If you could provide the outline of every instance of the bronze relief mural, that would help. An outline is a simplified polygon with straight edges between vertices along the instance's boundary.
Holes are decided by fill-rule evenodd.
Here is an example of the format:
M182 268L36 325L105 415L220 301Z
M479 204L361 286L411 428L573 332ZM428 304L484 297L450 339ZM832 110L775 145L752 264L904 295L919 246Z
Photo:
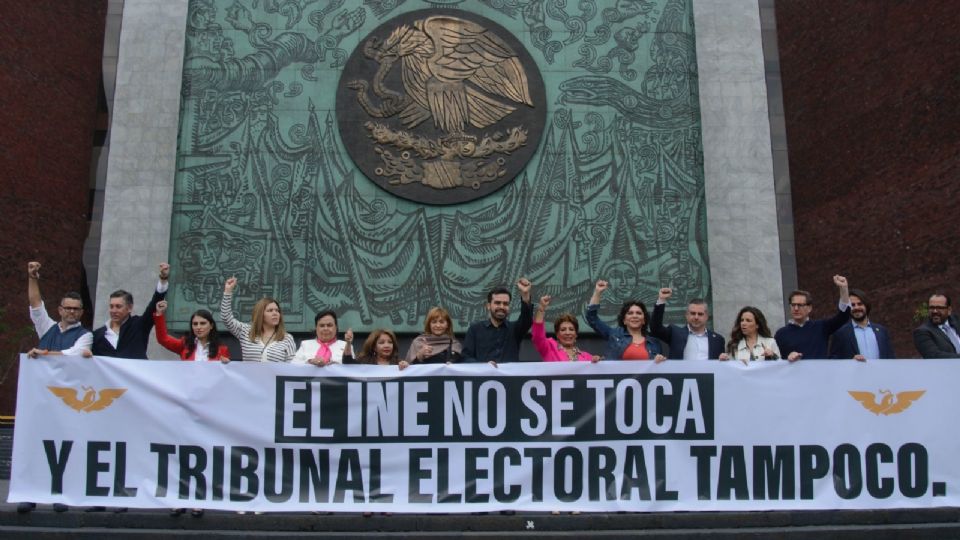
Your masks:
M280 300L289 329L313 332L313 314L325 308L338 311L342 328L390 327L401 332L418 332L427 309L440 304L453 314L457 332L482 315L486 291L525 275L535 283L534 295L552 294L552 309L581 313L597 278L612 281L601 314L609 317L624 298L654 299L658 287L671 285L693 296L710 297L697 72L691 0L451 0L440 2L417 0L190 0L170 255L175 272L167 318L182 328L195 308L216 306L226 277L237 275L236 309L243 314L264 294Z
M521 171L537 149L545 120L547 106L543 83L536 65L523 46L507 30L489 20L464 10L419 10L391 19L368 34L350 57L341 76L336 105L340 138L354 162L367 177L393 195L431 204L455 204L483 197L502 187Z

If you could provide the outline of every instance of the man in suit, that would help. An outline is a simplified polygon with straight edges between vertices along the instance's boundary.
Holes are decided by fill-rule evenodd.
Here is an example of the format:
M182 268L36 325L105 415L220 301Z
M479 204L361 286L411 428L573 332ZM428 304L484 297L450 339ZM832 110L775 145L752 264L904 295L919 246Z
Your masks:
M157 302L164 299L168 286L169 264L162 262L159 266L159 278L154 295L142 315L132 315L133 307L133 295L126 291L118 289L109 296L109 319L106 325L93 331L93 355L100 356L141 359L147 359L146 351L153 324L153 315Z
M663 321L666 303L672 295L672 288L661 288L659 293L652 317L651 325L651 333L669 345L669 352L668 359L679 360L700 360L717 359L724 360L728 359L728 355L724 351L725 341L723 337L710 330L706 326L709 316L708 304L702 299L694 299L689 301L685 316L687 324L664 326Z
M958 317L952 314L952 310L950 297L943 293L935 293L928 299L928 320L914 330L913 335L915 345L922 358L960 358L960 337L957 332L960 325Z
M849 292L851 323L844 325L832 335L830 343L830 358L846 359L851 358L860 361L896 358L888 331L884 326L873 323L868 318L871 308L864 291L852 288Z

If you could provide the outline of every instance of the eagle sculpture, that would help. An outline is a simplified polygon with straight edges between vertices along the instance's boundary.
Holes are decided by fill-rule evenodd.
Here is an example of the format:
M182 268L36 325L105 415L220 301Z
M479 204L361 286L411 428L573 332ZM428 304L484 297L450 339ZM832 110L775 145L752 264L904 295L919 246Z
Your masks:
M352 81L349 87L358 90L358 101L368 114L377 117L399 115L400 121L408 128L414 128L432 117L435 127L451 134L462 134L467 125L485 129L511 113L520 105L533 106L526 75L515 51L502 39L478 24L451 16L433 16L396 28L382 44L374 38L365 45L364 55L381 63L372 83L373 92L381 98L382 106L373 106L366 94L367 81ZM383 82L391 68L399 59L405 96L385 88Z

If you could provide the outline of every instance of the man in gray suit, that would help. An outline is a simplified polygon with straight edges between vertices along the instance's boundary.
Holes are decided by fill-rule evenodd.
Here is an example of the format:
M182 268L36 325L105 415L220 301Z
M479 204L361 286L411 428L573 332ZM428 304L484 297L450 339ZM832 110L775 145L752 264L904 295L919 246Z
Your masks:
M935 293L928 299L928 320L914 330L913 335L915 345L922 358L960 358L960 321L957 316L953 315L950 298L945 293Z

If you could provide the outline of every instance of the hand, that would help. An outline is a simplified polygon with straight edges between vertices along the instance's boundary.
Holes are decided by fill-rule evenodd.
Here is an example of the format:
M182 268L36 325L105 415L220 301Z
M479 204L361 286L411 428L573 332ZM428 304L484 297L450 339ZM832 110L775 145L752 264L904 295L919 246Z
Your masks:
M230 363L231 360L229 358L225 357L224 357L220 359L221 363L226 364Z
M162 300L157 303L155 308L156 314L160 315L164 314L167 308L167 302L166 300Z
M498 366L496 361L492 360L488 361L488 364L495 368L499 367Z
M318 367L323 367L327 366L330 362L331 361L327 360L316 358L312 358L308 360L308 363Z
M596 282L595 289L595 293L600 294L601 294L607 289L609 285L607 281L603 280L599 280Z
M843 276L839 275L834 275L833 280L834 284L839 288L844 288L848 287L848 283L847 279Z
M419 350L416 356L418 360L423 360L428 357L433 355L433 351L432 346L428 345L423 345Z
M721 353L718 358L721 361L728 361L730 358L729 354L725 353Z
M167 281L169 277L170 271L170 265L165 262L159 264L159 279L162 281Z
M39 356L45 355L47 354L47 350L45 350L37 348L33 348L27 353L28 357L36 359Z
M591 363L597 363L601 361L602 359L602 357L598 355L593 355L591 358Z
M858 354L854 356L853 359L860 362L865 362L868 360L867 359L864 355L860 354Z
M673 292L671 288L666 287L659 290L658 298L658 302L664 303L671 297Z
M657 354L654 359L655 363L658 364L663 362L668 359L662 354Z
M92 352L91 351L87 349L83 349L81 355L85 358L92 358L93 356Z
M236 286L237 285L237 281L236 277L231 277L226 280L224 287L224 294L231 294Z
M517 289L520 291L521 295L529 295L531 290L532 284L527 278L521 277L516 284Z
M771 349L767 347L763 347L763 354L764 358L769 359L773 359L776 357L776 353Z
M803 355L798 352L794 351L790 353L789 352L788 358L787 356L788 361L793 362L797 361L801 359Z
M410 366L409 362L405 360L401 360L398 364L399 370L403 370Z
M344 340L348 345L352 345L353 339L354 341L354 334L352 328L348 328L344 335Z
M539 304L539 308L540 310L545 312L550 303L552 299L550 295L546 295L541 297Z
M39 271L42 265L38 262L28 262L28 277L34 279L39 280L40 276L39 275Z

